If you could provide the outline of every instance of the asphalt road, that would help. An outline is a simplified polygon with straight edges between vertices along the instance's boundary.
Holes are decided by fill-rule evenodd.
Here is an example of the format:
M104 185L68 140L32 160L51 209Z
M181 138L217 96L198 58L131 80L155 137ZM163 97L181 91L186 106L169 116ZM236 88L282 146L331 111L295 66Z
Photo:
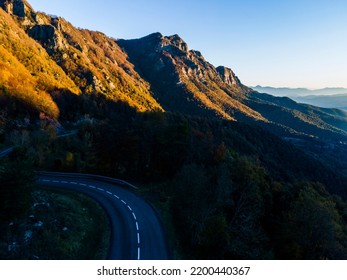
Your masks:
M11 153L14 149L14 147L9 147L5 149L0 151L0 158L5 156Z
M0 158L4 157L11 153L13 150L14 152L15 147L13 146L11 147L9 147L2 150L0 150ZM57 136L58 138L62 138L71 136L77 134L77 130L71 130L73 131L69 131L64 134Z
M58 175L40 175L38 179L38 183L43 186L70 190L86 194L98 202L104 209L109 216L111 228L111 233L110 248L108 258L116 260L163 260L168 259L168 256L165 238L161 225L156 214L150 205L149 205L142 199L129 190L111 183L85 178L56 174Z

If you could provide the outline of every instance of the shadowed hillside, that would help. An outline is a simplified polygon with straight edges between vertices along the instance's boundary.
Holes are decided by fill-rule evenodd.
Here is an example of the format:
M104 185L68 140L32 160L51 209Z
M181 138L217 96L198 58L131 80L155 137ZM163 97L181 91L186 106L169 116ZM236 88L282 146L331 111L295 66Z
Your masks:
M189 50L187 43L177 35L167 36L157 33L133 40L116 40L99 32L76 28L61 17L35 12L27 2L22 0L0 0L0 151L5 156L0 159L0 215L5 222L0 223L0 255L9 258L9 252L26 248L23 257L33 258L30 241L23 238L36 201L40 201L35 182L35 170L98 174L127 180L139 186L138 195L146 198L157 210L166 228L173 258L184 259L345 259L347 255L347 188L347 113L341 110L321 108L297 103L291 99L260 93L245 86L231 69L223 66L216 67L206 61L199 51ZM54 215L82 210L83 218L88 218L82 202L78 208L70 208L75 204L72 199L70 203L59 203L59 212L49 206L44 216L57 227L48 235L39 238L37 251L43 253L48 243L53 255L56 248L70 250L70 242L61 242L59 233L63 228ZM71 234L82 246L86 241L95 252L95 246L89 241L105 230L105 224L97 228L85 219L91 230L88 239L83 239L84 231L78 229L79 234ZM42 226L42 234L52 224ZM46 241L55 236L54 243Z

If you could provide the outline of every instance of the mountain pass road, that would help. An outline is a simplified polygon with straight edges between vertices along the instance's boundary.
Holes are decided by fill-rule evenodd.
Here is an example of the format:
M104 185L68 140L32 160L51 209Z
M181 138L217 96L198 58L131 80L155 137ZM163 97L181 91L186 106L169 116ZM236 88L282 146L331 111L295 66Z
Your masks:
M149 204L125 187L122 187L115 184L94 179L62 174L56 173L39 175L37 180L38 184L42 186L79 192L89 196L99 203L104 209L109 217L111 229L111 237L108 258L118 260L161 260L168 259L168 256L164 233L160 222L155 212Z

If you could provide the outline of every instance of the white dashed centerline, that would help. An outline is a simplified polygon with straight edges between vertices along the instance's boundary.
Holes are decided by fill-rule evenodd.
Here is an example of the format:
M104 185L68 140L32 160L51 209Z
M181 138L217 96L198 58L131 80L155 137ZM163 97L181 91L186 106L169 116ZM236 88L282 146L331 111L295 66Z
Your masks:
M102 188L93 186L94 185L88 185L84 183L79 183L71 181L72 182L65 181L51 180L45 179L41 179L43 180L38 180L44 182L49 182L65 184L78 185L87 187L93 189L97 189L98 191L105 192L110 195L112 195L117 199L121 201L129 210L132 214L133 217L135 221L135 223L137 234L138 251L137 252L137 260L140 260L140 255L141 257L140 251L141 253L140 244L140 233L139 226L136 215L135 214L131 207L127 203L127 202L121 199L120 198L120 197L113 193Z

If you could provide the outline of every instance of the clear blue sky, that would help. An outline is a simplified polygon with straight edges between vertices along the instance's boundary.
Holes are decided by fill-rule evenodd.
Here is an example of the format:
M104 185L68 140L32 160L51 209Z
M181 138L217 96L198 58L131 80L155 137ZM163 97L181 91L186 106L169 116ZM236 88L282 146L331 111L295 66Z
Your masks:
M279 87L307 87L312 88L335 87L347 87L347 0L341 0L92 0L28 0L34 9L63 17L78 27L101 31L114 38L138 38L158 31L166 35L179 34L188 44L189 48L200 50L206 59L216 66L222 65L232 68L245 85L254 86L258 84Z

